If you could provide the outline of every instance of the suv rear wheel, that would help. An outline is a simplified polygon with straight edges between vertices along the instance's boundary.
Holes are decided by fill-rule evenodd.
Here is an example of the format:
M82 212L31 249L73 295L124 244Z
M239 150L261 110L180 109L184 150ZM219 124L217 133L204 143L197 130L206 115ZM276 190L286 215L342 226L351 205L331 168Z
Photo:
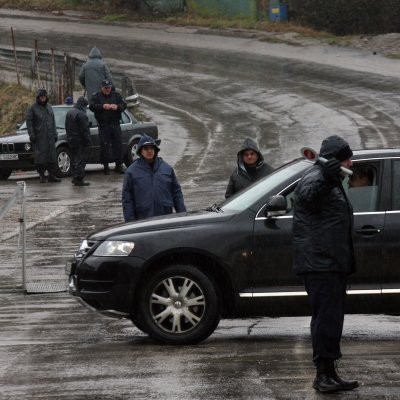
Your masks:
M143 327L145 332L155 339L171 344L192 344L197 343L205 339L213 333L219 323L220 317L218 300L215 286L208 276L193 266L189 265L172 265L152 275L149 281L144 284L144 289L140 297L138 316L140 323Z

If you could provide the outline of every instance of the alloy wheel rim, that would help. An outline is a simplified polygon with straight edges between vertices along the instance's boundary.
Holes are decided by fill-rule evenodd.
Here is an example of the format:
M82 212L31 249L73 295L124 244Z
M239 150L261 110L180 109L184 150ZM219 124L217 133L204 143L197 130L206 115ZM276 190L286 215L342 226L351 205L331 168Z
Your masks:
M203 319L206 308L206 300L203 292L196 282L186 277L175 276L163 280L156 286L151 295L150 306L150 310L153 321L164 331L170 333L184 333L194 329Z

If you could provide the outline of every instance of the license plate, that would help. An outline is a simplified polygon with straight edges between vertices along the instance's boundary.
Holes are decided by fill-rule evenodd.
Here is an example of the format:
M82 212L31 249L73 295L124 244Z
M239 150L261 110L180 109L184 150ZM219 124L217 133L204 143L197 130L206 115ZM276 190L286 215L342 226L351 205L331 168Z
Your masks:
M0 154L0 160L17 160L19 159L18 154Z

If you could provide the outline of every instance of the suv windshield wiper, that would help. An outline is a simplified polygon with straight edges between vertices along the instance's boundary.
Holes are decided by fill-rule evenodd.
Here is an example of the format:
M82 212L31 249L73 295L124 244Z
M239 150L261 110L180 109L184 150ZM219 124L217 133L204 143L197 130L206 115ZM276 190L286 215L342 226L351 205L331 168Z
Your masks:
M220 213L224 211L215 203L213 205L206 208L205 210L207 211Z

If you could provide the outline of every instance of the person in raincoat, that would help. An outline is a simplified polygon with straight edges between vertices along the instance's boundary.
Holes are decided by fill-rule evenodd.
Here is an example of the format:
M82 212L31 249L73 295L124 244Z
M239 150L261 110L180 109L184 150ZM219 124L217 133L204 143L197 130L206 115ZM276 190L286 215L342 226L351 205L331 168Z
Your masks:
M327 162L318 161L303 175L294 192L293 237L293 266L295 273L302 278L310 301L312 314L311 325L311 332L313 352L313 360L317 370L313 385L316 390L327 393L355 389L359 383L354 380L344 380L338 376L334 362L342 356L340 347L344 318L344 306L348 276L355 271L355 262L352 237L353 225L353 210L342 185L343 176L341 170L341 166L348 168L352 167L352 151L346 141L335 134L323 140L320 151L320 156L328 160Z
M66 113L65 126L67 138L71 151L71 161L72 183L76 186L85 186L89 185L89 182L84 181L85 173L85 169L88 152L88 148L91 144L89 119L86 112L88 103L87 99L82 96L77 99L76 104Z
M26 121L27 128L30 140L34 148L35 160L35 164L40 177L40 183L51 182L60 182L61 180L56 177L56 162L57 160L55 144L58 138L54 114L51 106L48 102L48 97L46 89L38 89L36 96L36 102L31 105L27 110ZM48 176L45 175L46 169L48 172Z
M90 51L88 55L88 59L82 66L79 73L78 77L80 82L86 91L86 97L90 100L91 96L95 93L99 91L101 86L102 81L107 80L113 85L112 75L109 68L105 62L103 61L101 51L97 47L93 47Z
M225 195L225 198L227 198L249 186L249 185L273 172L273 168L265 162L263 157L255 141L250 138L246 138L237 154L237 166L231 175L228 184Z
M182 191L175 174L173 168L160 157L158 157L159 148L154 140L146 134L143 134L138 144L137 153L140 157L133 162L128 168L125 173L122 193L122 205L125 222L169 214L175 209L177 213L186 212Z

